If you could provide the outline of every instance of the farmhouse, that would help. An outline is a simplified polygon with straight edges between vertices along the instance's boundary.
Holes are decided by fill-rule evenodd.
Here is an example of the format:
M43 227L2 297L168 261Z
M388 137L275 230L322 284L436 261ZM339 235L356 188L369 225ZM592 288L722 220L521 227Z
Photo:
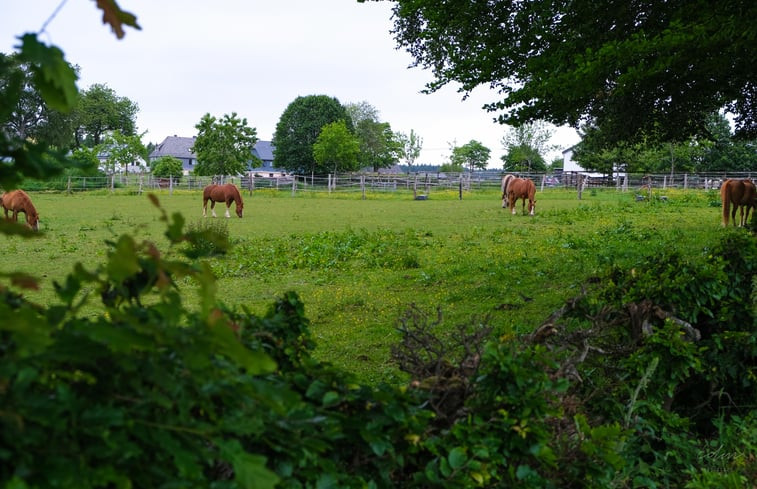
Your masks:
M595 172L590 172L582 167L572 158L575 151L576 144L562 151L563 159L563 183L570 185L574 184L578 175L580 174L588 177L587 184L612 185L616 178L621 179L627 175L618 169L613 172L613 176Z
M183 172L186 175L193 171L197 163L197 156L193 153L192 148L196 137L181 137L174 135L165 138L149 156L149 161L152 162L157 159L164 156L172 156L178 159L182 162ZM273 177L282 175L283 170L279 169L273 167L273 159L274 147L270 141L257 141L251 155L256 158L251 158L248 170L261 176Z

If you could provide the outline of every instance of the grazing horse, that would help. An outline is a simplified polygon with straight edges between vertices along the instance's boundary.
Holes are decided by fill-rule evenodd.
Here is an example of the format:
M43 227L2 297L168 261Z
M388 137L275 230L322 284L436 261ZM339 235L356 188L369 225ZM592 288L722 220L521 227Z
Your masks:
M37 231L39 224L39 215L27 193L22 190L13 190L3 194L0 198L0 204L4 211L5 217L9 219L8 212L12 212L11 220L18 222L18 213L24 213L26 217L26 223L33 230Z
M211 211L213 217L217 217L214 208L216 202L225 202L226 206L226 210L225 217L230 217L229 209L232 202L236 203L236 214L241 219L243 215L243 201L239 191L235 185L231 184L226 184L220 185L216 184L212 184L205 187L203 191L203 217L206 217L207 203L211 201Z
M729 224L729 216L733 221L733 226L737 225L735 216L738 209L740 214L739 226L744 226L748 221L750 211L757 206L757 189L752 181L748 179L729 179L722 183L720 191L722 204L722 226L725 227Z
M535 194L536 190L535 185L532 180L518 178L511 175L507 175L502 179L503 201L503 207L508 206L512 214L516 214L515 206L518 199L522 199L522 207L524 213L527 199L529 204L528 208L529 214L533 216L535 212Z

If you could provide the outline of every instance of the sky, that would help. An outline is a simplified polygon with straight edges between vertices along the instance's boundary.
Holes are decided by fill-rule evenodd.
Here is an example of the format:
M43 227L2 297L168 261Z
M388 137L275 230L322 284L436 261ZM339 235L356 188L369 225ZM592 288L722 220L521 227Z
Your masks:
M486 87L476 88L466 101L453 85L431 94L420 93L433 78L431 72L409 67L413 60L407 52L398 48L392 36L391 2L358 2L354 0L118 0L119 7L136 15L141 31L126 27L126 37L117 41L93 0L3 0L0 21L0 52L13 53L20 34L37 31L40 41L61 47L67 61L81 68L78 88L83 91L96 83L108 85L121 97L127 97L138 105L137 126L144 142L161 143L166 136L196 136L195 126L206 112L217 118L234 112L256 130L258 139L271 141L278 121L287 106L299 96L326 95L337 98L342 104L366 102L377 109L380 121L389 123L393 131L408 134L412 130L422 138L423 146L417 164L441 164L449 160L450 148L475 140L492 150L488 168L502 168L503 139L509 128L493 121L495 116L481 107L500 98ZM556 127L551 142L558 149L546 156L548 162L579 140L576 130Z

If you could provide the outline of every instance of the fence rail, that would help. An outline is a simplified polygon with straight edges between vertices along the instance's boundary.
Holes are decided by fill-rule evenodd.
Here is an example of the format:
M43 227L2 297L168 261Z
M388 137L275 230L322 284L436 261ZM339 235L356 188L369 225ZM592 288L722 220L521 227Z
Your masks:
M41 190L71 192L98 190L141 192L148 191L199 190L212 183L234 183L242 189L252 192L261 189L269 189L296 194L300 192L360 192L364 193L410 191L417 195L428 195L434 191L449 190L470 191L492 189L499 189L503 174L500 170L470 173L438 173L426 172L399 174L353 173L322 176L288 175L276 177L260 177L255 175L202 177L185 175L178 177L159 178L148 174L121 174L93 177L72 177L31 182L26 185L27 190ZM646 174L620 174L612 176L598 176L586 173L572 172L516 174L521 177L533 179L539 189L552 188L614 188L619 191L629 191L641 188L717 189L726 178L753 178L757 172Z

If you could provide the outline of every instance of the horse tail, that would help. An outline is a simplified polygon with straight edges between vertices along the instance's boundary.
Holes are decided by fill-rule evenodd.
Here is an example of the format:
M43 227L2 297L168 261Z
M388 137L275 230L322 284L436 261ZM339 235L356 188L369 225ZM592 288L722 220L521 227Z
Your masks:
M720 191L721 196L722 208L722 226L726 227L729 222L731 191L730 185L732 180L729 179L722 183Z

